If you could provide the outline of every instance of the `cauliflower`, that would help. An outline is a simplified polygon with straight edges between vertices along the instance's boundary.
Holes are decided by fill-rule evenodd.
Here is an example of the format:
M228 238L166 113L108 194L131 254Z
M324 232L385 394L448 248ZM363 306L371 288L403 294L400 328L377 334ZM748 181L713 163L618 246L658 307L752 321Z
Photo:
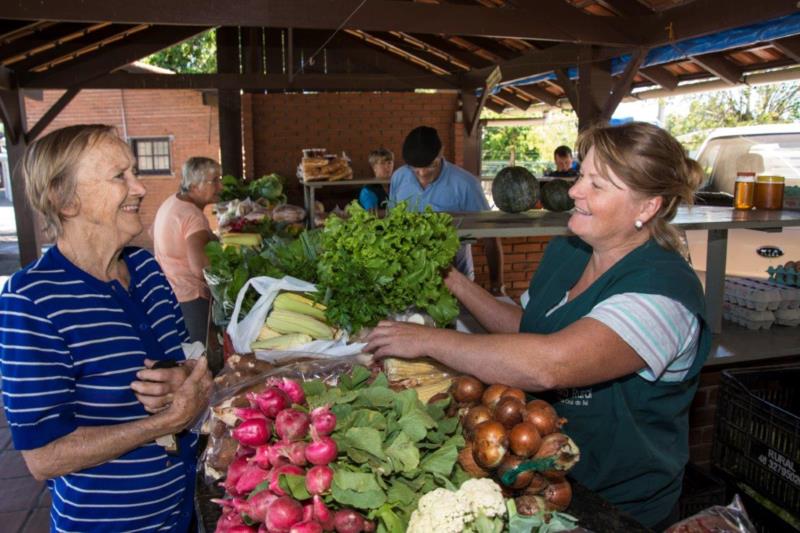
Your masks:
M502 521L506 512L506 506L500 487L490 479L473 479L465 482L456 493L443 488L438 488L426 494L419 500L417 509L412 513L406 533L421 533L434 531L438 533L456 533L472 530L471 525L473 521L478 519L485 520L495 517L499 524L498 530L502 529Z

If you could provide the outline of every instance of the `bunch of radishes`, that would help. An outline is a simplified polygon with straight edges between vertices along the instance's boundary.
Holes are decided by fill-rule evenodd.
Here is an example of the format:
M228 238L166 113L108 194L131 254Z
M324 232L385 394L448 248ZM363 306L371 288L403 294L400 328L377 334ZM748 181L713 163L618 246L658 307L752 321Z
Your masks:
M223 513L217 524L217 533L267 532L272 533L320 533L324 531L335 531L339 533L357 533L374 529L374 525L353 509L332 510L327 507L322 496L330 491L334 472L329 465L336 461L338 449L330 435L336 427L336 417L327 406L317 408L308 413L303 389L299 382L284 378L269 378L265 391L246 395L251 407L236 408L235 413L240 421L231 433L239 445L234 459L229 466L223 486L231 497L214 501L223 507ZM280 485L281 474L304 476L306 489L313 497L303 504L285 492ZM245 515L254 526L245 522Z

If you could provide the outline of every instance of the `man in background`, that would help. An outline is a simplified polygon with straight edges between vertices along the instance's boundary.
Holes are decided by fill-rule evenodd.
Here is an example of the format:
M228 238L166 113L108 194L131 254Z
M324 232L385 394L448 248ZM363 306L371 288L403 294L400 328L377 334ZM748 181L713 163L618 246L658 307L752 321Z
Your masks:
M578 169L573 159L572 150L567 146L563 145L558 147L554 151L555 170L548 172L545 176L559 178L578 178Z

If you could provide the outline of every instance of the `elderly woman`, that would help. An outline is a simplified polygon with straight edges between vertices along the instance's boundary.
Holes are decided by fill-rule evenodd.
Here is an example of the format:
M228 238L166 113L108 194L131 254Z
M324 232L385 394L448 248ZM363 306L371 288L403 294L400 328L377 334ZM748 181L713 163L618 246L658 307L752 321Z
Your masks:
M57 241L40 259L12 275L0 296L0 340L4 406L14 442L36 480L47 480L52 496L51 531L187 531L193 512L193 492L198 435L184 431L203 410L212 384L205 359L185 362L180 342L188 339L177 301L153 257L145 250L126 246L143 229L138 212L145 190L134 171L134 160L128 147L108 125L82 125L59 129L30 144L21 163L29 202L42 215L46 228ZM179 362L174 368L152 368L157 361ZM177 440L177 451L167 451L163 438Z
M523 299L524 309L495 300L484 290L452 270L445 280L448 287L491 334L469 335L452 331L383 321L370 335L367 349L381 356L392 355L410 358L428 355L457 370L472 374L487 383L503 383L533 392L557 390L557 411L569 420L566 430L582 449L581 461L573 471L574 477L647 525L659 528L671 520L681 489L682 471L688 459L688 412L710 344L710 334L704 318L704 301L700 281L679 252L681 245L676 231L669 225L680 201L690 202L702 174L697 164L686 157L680 144L666 132L650 124L632 123L617 127L598 127L587 131L578 139L582 166L580 178L569 191L576 204L568 225L574 237L552 239Z
M214 237L203 211L206 205L217 202L221 191L220 166L216 161L203 157L191 157L184 163L179 191L163 202L156 215L153 228L155 257L163 269L180 304L191 341L206 341L209 300L209 291L204 279L203 270L209 263L204 250L206 244Z

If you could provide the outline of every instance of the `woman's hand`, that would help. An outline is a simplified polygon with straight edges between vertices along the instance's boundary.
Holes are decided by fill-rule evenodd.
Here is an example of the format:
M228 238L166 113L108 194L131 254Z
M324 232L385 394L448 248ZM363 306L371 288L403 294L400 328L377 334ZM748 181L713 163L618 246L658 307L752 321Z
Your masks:
M367 344L365 351L374 353L378 358L391 356L409 359L429 355L437 334L442 331L428 327L409 323L390 321L381 321L366 338Z
M180 365L170 368L153 369L152 367L157 361L145 359L145 368L137 373L137 381L131 382L131 387L139 400L148 412L155 413L167 408L173 402L173 395L181 386L196 364L196 360L187 360Z

